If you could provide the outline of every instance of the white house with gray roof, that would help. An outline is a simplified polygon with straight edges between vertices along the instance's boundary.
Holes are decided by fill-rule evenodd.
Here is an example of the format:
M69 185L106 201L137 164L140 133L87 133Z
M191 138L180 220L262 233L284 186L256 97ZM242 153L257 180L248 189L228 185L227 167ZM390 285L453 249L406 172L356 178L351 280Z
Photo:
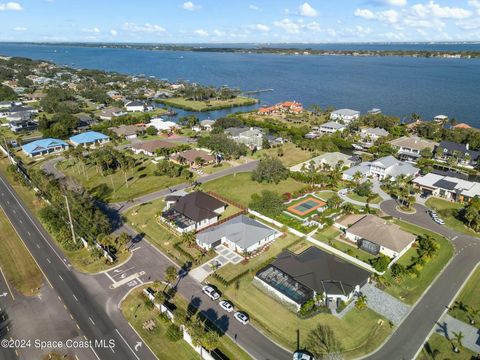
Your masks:
M225 133L229 135L235 142L247 145L251 149L255 148L260 149L262 148L264 133L260 128L250 127L252 128L238 128L240 127L234 128L234 127L225 129Z
M389 132L384 129L379 127L373 128L368 127L370 128L363 128L361 129L359 134L361 138L361 144L365 147L367 148L372 146L375 142L377 140L382 137L385 137L389 135Z
M359 118L360 116L360 112L356 110L348 109L337 109L339 110L332 111L330 115L330 119L334 121L342 120L343 122L347 124Z
M207 250L214 248L219 245L222 244L235 251L240 253L247 252L252 252L266 245L282 235L282 233L262 223L244 215L240 215L229 220L221 224L208 228L203 231L198 233L196 241L199 246Z
M325 123L313 128L312 130L316 133L323 134L331 134L344 131L346 128L346 126L342 124L332 121Z
M369 162L363 162L356 166L350 168L343 173L343 180L353 180L354 173L360 172L363 177L373 177L382 180L386 178L394 179L401 175L416 176L420 170L409 163L400 161L392 156L388 156Z

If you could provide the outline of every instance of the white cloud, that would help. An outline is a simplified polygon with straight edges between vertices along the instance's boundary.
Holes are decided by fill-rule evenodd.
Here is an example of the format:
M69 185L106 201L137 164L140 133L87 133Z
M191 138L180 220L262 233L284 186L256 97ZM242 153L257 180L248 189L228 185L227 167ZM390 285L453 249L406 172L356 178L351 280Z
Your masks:
M195 34L199 36L206 37L210 36L209 35L209 34L206 30L202 29L198 29L194 31Z
M225 36L226 34L226 32L216 29L213 32L214 35L217 36L222 37L220 36Z
M371 10L367 9L357 9L354 11L354 15L365 19L374 19L375 17L375 15Z
M464 19L469 17L472 15L471 11L462 8L456 7L449 7L447 6L443 7L437 3L432 0L425 4L417 4L412 6L412 10L418 15L422 17L431 16L438 18L451 19Z
M190 1L188 1L183 3L182 8L189 11L194 11L199 9L202 7L199 5L197 5Z
M101 32L99 28L97 27L93 27L95 28L85 28L81 29L82 32L93 33L99 33Z
M320 24L318 22L314 21L313 22L306 24L305 27L306 28L309 30L318 32L322 30Z
M407 0L387 0L385 1L388 5L397 6L406 6L407 4Z
M111 29L110 32L111 35L115 37L119 34L118 33L117 30L113 29Z
M16 31L23 32L21 31L26 31L29 30L25 27L14 27L13 30Z
M23 10L23 8L20 3L14 2L9 2L7 3L0 3L0 11L8 11L6 10L15 11L19 11Z
M318 16L318 11L309 4L309 3L306 2L300 6L298 12L299 10L299 15L307 17L313 17Z
M258 11L262 9L260 7L256 5L250 4L248 8L251 10Z
M123 24L122 28L127 31L134 32L156 33L162 33L166 31L166 29L159 25L146 23L147 24L142 25L138 25L134 23L131 23L127 22Z
M280 28L282 29L289 34L298 34L300 31L301 26L297 23L287 18L284 19L280 21L275 21L274 24L275 26Z
M270 29L267 25L261 24L255 24L253 25L248 25L247 28L252 30L256 30L264 32L266 32L270 31Z

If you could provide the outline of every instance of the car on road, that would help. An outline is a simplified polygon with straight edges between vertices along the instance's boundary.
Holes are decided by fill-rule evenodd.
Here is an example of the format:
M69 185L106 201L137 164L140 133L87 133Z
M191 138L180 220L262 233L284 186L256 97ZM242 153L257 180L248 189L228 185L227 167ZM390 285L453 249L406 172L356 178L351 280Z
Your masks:
M434 217L433 219L437 224L444 225L445 223L442 219L438 217Z
M234 318L241 323L245 325L248 324L249 320L249 318L247 314L243 312L238 311L234 313Z
M219 304L221 308L228 312L232 312L234 308L233 304L230 302L226 300L223 300L222 302L221 300Z
M214 300L214 301L219 299L220 298L220 294L212 287L207 285L202 288L202 292L207 295L210 299Z

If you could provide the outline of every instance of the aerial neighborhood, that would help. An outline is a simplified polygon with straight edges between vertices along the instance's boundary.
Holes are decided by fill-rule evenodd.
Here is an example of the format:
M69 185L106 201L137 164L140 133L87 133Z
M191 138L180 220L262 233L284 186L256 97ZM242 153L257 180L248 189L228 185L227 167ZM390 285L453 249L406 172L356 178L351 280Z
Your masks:
M442 115L427 120L414 113L402 119L382 113L377 107L369 111L304 104L290 99L268 105L235 89L99 71L74 69L49 62L17 58L0 58L0 135L2 156L0 171L48 234L68 266L94 281L108 281L93 288L107 298L124 298L125 304L116 308L150 347L158 341L179 349L178 358L189 358L190 352L216 351L231 359L249 359L249 343L242 339L252 326L258 329L257 339L290 358L296 350L314 353L316 359L328 358L316 344L320 323L334 339L340 358L360 358L375 351L394 334L416 306L429 307L430 291L443 292L442 272L463 248L474 247L480 233L480 131ZM478 297L439 305L438 316L431 324L442 321L458 327L470 338L475 336L475 322L480 323ZM210 119L205 113L219 109L233 109L228 115ZM458 340L451 334L441 338L460 348ZM461 348L473 349L473 344L466 340ZM478 269L474 286L480 287Z

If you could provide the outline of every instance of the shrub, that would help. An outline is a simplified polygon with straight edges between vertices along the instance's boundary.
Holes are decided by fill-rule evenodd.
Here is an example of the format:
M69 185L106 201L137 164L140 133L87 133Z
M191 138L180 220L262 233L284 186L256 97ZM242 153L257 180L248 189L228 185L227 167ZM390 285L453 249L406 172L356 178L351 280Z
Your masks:
M172 323L168 328L166 333L167 337L170 341L175 342L181 339L182 339L183 335L182 331L178 325Z
M386 271L391 260L390 258L382 254L373 259L370 259L369 262L377 271L382 272Z

